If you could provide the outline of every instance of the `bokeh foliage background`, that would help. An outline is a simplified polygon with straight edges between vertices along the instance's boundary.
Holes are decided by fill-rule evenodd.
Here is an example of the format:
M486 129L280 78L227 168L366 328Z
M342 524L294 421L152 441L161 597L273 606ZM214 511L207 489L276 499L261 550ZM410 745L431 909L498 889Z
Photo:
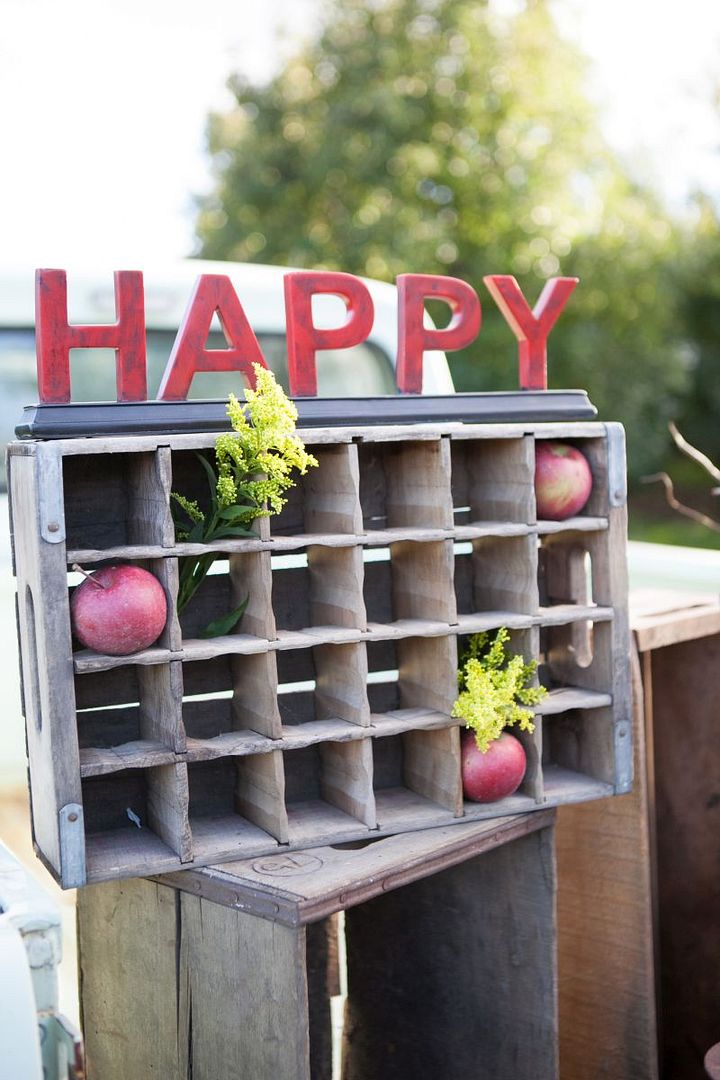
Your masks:
M473 283L483 300L484 326L474 346L450 357L457 389L496 389L517 386L515 341L480 282L486 273L514 273L531 305L548 276L577 275L581 282L550 337L550 385L586 387L602 418L619 418L627 428L631 480L662 467L669 454L668 418L679 420L687 437L720 461L720 381L716 375L720 353L720 253L717 212L708 198L698 197L685 213L671 213L652 189L637 182L603 139L598 116L587 94L585 59L558 32L546 0L531 0L515 15L503 18L484 0L344 0L342 5L328 2L320 31L268 84L254 85L232 75L235 108L209 119L208 142L216 180L213 192L198 202L198 252L203 257L339 269L391 281L400 272L445 273ZM703 482L701 473L683 469L688 483Z

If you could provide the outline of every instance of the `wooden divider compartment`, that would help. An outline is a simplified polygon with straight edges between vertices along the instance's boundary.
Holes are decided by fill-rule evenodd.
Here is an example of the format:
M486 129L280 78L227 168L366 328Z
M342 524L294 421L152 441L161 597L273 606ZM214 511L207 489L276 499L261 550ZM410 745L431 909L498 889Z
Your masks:
M590 519L607 518L610 507L609 488L610 483L607 439L603 437L574 435L566 429L564 433L550 432L546 435L536 432L535 441L540 443L545 438L565 443L573 446L583 454L588 462L592 473L593 483L589 499L577 516L564 522L540 522L541 528L570 528L576 521L581 528Z
M373 548L366 552L364 567L363 586L368 628L398 624L419 627L427 623L426 631L432 633L437 632L438 626L447 627L457 622L457 612L453 588L453 540L423 542L404 540L392 544L387 548Z
M488 526L492 526L494 531L513 534L513 526L532 524L535 520L534 475L534 444L531 436L523 435L515 438L491 439L453 439L451 444L452 470L452 497L455 529L460 536L471 536L478 531L488 531Z
M363 532L360 510L358 450L356 443L341 442L334 445L307 445L307 449L316 457L319 466L310 468L306 474L298 478L296 485L287 492L287 504L280 513L270 519L270 534L273 538L306 536L309 545L315 537L355 535Z
M82 802L86 836L86 847L89 866L102 877L126 876L147 871L158 862L167 865L190 862L192 848L187 816L188 795L186 766L182 764L167 764L148 768L133 768L107 775L89 777L82 781Z
M160 447L154 452L129 453L120 452L110 455L81 454L64 458L62 471L65 509L66 540L68 549L107 549L141 544L171 546L174 534L168 500L170 488L170 460L168 448Z
M329 628L362 631L366 629L366 613L363 598L363 568L362 549L356 545L343 547L310 546L306 550L292 554L272 556L270 565L272 572L272 607L277 631L307 631L315 636L317 628Z
M365 642L316 645L314 648L277 651L278 676L277 701L284 739L292 741L294 736L307 739L309 732L316 732L320 737L325 731L331 739L343 730L343 726L366 727L370 726L370 710L367 691L367 657Z
M188 763L189 801L188 809L195 862L223 861L241 850L250 854L272 850L280 843L286 843L288 838L287 816L284 805L284 785L282 756L277 750L244 757L223 757L216 760Z
M196 453L212 454L214 435L138 437L17 443L9 447L11 509L35 838L44 857L65 887L113 877L155 873L314 844L342 842L469 818L490 817L627 790L630 782L628 645L624 556L623 443L617 424L423 425L303 432L320 465L300 480L281 515L256 522L252 536L203 545L176 538L170 510L171 490L206 503L208 482ZM450 715L457 696L457 655L472 632L510 627L513 648L541 661L540 676L551 692L536 710L535 734L522 734L529 767L519 793L494 805L462 802L459 721ZM71 645L69 604L73 561L91 568L121 560L146 567L162 581L171 614L159 642L129 657L107 656ZM539 438L561 438L581 447L591 463L595 487L585 512L567 522L535 522L532 480L535 444ZM179 619L175 610L181 559L208 551L217 557L210 573ZM237 624L220 637L201 637L204 628L248 600Z
M181 675L179 662L153 666L134 665L75 676L75 692L81 772L83 777L110 773L135 766L139 768L174 762L176 754L185 751L185 737L180 715Z
M457 621L462 632L469 633L503 625L510 627L529 626L538 607L537 566L537 539L533 534L514 536L488 536L454 544L454 588L458 612Z
M447 437L436 436L422 439L384 441L361 441L359 447L360 498L362 523L372 540L372 533L402 532L407 529L422 530L450 530L453 526L453 513L450 489L450 446Z
M372 753L369 739L348 742L328 742L291 750L284 754L285 796L290 843L301 847L356 838L363 830L376 828L374 796L372 789Z

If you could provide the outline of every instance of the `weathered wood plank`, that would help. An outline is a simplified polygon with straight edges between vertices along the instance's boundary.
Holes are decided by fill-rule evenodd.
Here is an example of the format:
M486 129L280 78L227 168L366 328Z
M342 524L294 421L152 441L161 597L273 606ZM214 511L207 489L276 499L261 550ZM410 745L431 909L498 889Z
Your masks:
M308 560L310 595L310 624L321 626L331 625L365 630L368 623L363 595L363 562L362 551L359 547L335 548L314 546L308 549Z
M636 661L634 673L634 729L635 779L632 792L610 800L560 808L557 819L558 898L558 944L561 1080L595 1080L603 1075L618 1080L658 1080L658 1067L650 849L642 690ZM683 985L683 997L692 991L692 978Z
M451 540L435 544L419 544L405 541L391 546L393 619L424 619L452 624L456 622L457 612L453 587L453 546Z
M177 899L172 889L141 879L90 886L78 893L77 906L81 1006L88 1080L127 1080L128 1076L141 1077L159 1076L174 1080L189 1080L186 1045L177 1023L179 994L177 978Z
M282 843L287 843L289 838L287 816L284 800L285 788L282 755L277 750L266 754L235 759L237 764L237 784L235 790L235 809L254 824Z
M180 947L179 1027L192 1041L188 1049L191 1077L203 1080L276 1080L280 1077L309 1080L308 996L305 969L305 931L293 930L183 893L180 897L182 928ZM230 1010L218 1007L219 1001L230 1004Z
M143 880L95 887L79 897L79 940L83 977L81 990L89 1080L125 1080L129 1076L161 1076L170 1080L250 1080L309 1080L308 1001L305 968L305 931L276 924Z
M554 862L551 830L545 829L346 912L348 995L343 1070L344 1080L365 1080L369 1077L462 1080L553 1080L557 1075L557 1018L554 913ZM452 911L452 918L439 918L442 912Z
M320 721L332 718L337 718L365 727L370 725L370 709L367 694L367 682L368 670L365 643L318 646L313 650L316 670L315 705L316 718Z
M292 926L310 923L461 863L523 836L547 827L554 822L554 810L544 810L539 812L410 833L400 836L381 837L356 847L322 847L296 854L282 852L260 859L252 858L164 875L163 881L175 888L226 906L239 907L260 917Z
M23 693L28 753L32 763L30 782L34 837L46 860L68 888L84 882L85 860L82 814L73 809L73 822L65 821L61 829L61 810L82 804L79 751L76 723L69 608L64 542L45 539L43 535L63 537L64 523L62 516L62 474L57 450L51 446L36 447L33 456L8 457L18 598L17 607ZM56 525L56 532L48 532L48 525Z

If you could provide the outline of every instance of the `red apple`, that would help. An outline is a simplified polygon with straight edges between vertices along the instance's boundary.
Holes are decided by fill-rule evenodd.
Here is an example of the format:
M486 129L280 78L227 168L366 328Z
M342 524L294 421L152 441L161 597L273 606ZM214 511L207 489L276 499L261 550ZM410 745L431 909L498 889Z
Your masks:
M538 520L563 520L580 512L587 502L592 488L592 474L586 458L576 447L561 442L538 440L536 444L535 489Z
M133 565L118 565L99 569L85 578L72 595L70 606L72 631L82 644L97 651L112 655L127 655L147 647L155 642L165 626L167 618L167 602L165 593L159 581L148 571Z
M526 756L524 748L517 738L504 731L484 752L478 748L474 732L470 729L462 733L461 744L462 778L464 795L469 800L486 803L501 799L516 791L523 779L526 767Z

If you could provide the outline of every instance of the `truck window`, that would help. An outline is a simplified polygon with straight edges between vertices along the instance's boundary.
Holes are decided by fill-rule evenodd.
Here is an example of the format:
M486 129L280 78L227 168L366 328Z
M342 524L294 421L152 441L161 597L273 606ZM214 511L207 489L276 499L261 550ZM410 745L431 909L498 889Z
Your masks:
M393 365L388 356L377 346L367 342L348 350L326 351L318 353L318 391L321 396L341 397L392 394L396 392ZM27 329L0 329L0 391L2 434L7 442L24 406L37 400L34 331ZM112 350L71 350L71 378L73 401L115 401L114 355ZM148 390L151 399L155 396L175 338L174 331L151 331L147 332ZM200 373L194 377L190 392L190 398L225 398L231 389L237 392L243 384L233 373ZM287 390L287 348L284 334L259 334L258 338L262 352L281 385ZM221 333L212 333L208 339L208 347L221 349L227 346Z

